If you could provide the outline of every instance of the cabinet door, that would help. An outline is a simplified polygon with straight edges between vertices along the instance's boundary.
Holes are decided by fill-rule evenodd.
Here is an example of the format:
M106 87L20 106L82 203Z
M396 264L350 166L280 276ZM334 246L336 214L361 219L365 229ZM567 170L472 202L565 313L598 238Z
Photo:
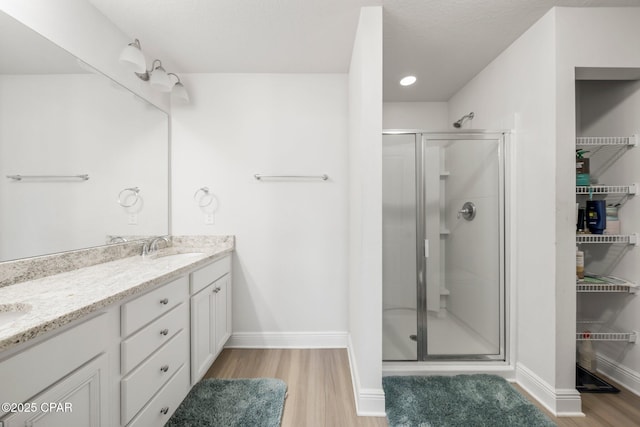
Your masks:
M195 295L191 297L191 383L194 384L199 381L209 368L213 362L215 355L215 341L214 337L215 331L215 291L216 284L215 282L210 285Z
M3 421L5 427L31 426L36 427L65 427L72 426L95 427L108 425L107 418L108 411L103 402L100 401L100 396L106 396L107 374L107 355L102 354L29 402L28 406L29 412L18 412L7 416Z
M231 297L230 276L226 275L214 283L215 289L217 289L215 301L215 356L219 353L229 338L231 333Z

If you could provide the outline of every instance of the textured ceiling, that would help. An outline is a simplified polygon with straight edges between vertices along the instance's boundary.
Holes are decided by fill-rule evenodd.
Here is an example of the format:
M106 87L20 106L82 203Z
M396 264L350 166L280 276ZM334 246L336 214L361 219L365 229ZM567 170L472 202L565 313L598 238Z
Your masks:
M160 56L167 70L177 72L207 72L340 73L348 72L351 53L360 7L382 4L384 21L384 101L446 101L553 6L640 6L640 0L242 0L89 0L127 35L140 39L145 53L151 57ZM419 81L413 86L402 89L397 83L400 77L409 73L416 75Z

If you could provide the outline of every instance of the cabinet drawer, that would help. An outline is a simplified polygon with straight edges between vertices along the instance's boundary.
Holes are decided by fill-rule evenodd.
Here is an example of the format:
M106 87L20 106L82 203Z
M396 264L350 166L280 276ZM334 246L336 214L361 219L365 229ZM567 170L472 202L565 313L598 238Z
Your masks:
M187 365L185 363L178 371L160 391L140 412L128 427L155 427L164 425L166 423L188 393L189 389L189 378Z
M175 280L136 299L127 303L122 306L122 336L125 337L136 331L156 318L167 312L187 298L187 285L188 279L186 276Z
M121 371L123 376L139 364L158 348L179 332L187 327L189 319L188 308L187 304L181 303L177 306L122 342L121 349Z
M126 424L172 376L179 368L187 362L189 345L187 332L182 330L148 359L121 380L121 410L122 424Z
M191 274L191 288L190 293L194 294L221 277L231 272L231 256L227 256L217 261L196 271Z

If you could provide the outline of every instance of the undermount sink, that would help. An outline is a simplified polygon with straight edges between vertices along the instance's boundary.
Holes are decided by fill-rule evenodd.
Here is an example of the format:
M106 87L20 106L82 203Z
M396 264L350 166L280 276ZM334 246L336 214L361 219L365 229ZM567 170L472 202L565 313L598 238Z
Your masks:
M204 256L206 254L202 252L187 252L189 253L168 254L164 254L154 255L151 259L164 261L168 262L173 261L180 261L193 259Z
M154 254L146 259L145 262L153 265L170 269L182 266L182 264L197 260L204 257L206 254L203 252L186 252L188 253L176 254L169 253L167 254Z
M0 329L4 328L11 325L17 320L29 313L31 309L31 306L27 304L0 304Z

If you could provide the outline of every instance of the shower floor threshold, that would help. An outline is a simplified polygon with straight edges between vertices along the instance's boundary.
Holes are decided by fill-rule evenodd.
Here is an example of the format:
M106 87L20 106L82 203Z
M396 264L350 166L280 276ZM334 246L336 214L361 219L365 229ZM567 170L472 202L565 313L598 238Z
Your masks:
M429 313L429 319L430 325L428 329L429 336L428 345L432 349L430 353L435 356L442 355L494 354L495 350L472 330L454 316L450 314L441 318ZM416 339L417 322L415 309L392 309L385 311L383 318L383 360L392 361L400 361L417 360L417 346Z

